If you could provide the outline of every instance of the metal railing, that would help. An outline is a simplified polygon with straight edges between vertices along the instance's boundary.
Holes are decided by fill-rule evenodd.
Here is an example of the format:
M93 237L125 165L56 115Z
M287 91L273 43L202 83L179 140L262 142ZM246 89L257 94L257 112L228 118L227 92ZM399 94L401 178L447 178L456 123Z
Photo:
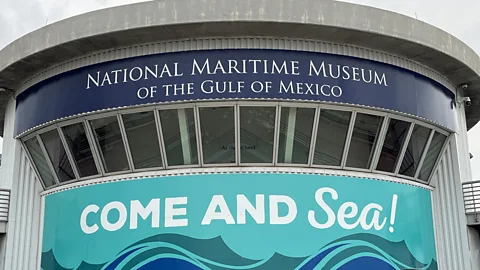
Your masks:
M7 222L8 220L9 204L10 194L10 190L2 189L0 189L0 222Z
M475 181L467 182L463 183L463 194L465 209L465 213L468 214L475 214L480 213L480 181L479 180Z

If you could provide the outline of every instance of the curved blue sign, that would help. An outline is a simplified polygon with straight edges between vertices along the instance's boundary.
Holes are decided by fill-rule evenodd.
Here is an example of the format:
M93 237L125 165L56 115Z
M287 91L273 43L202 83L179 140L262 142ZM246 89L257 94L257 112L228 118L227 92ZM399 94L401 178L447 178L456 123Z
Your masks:
M456 130L456 119L453 100L453 93L435 81L410 71L390 65L352 57L310 52L274 50L212 50L169 53L130 58L102 63L81 68L50 78L22 92L17 98L16 125L15 134L18 135L32 128L50 121L83 113L126 106L182 101L237 99L290 100L333 102L380 108L405 113L424 118L444 126L452 130Z

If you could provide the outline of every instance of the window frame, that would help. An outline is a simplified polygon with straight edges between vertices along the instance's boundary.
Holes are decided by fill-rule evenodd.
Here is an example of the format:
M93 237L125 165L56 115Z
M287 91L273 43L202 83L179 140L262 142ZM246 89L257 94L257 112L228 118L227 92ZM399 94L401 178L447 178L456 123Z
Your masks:
M92 139L93 144L91 149L94 149L98 159L100 166L102 170L102 176L110 176L124 174L133 172L132 168L130 165L129 156L129 152L127 152L126 141L124 130L122 132L123 126L123 122L119 121L119 111L113 111L103 114L93 115L85 117L86 124L87 128L87 133L89 133ZM127 164L129 165L129 169L120 171L112 172L106 172L106 169L104 165L104 161L100 160L100 158L104 159L103 154L99 148L99 144L98 139L95 135L92 125L92 121L104 118L112 117L115 116L119 125L121 135L125 153L126 154Z
M54 182L54 184L48 187L45 184L44 180L43 180L39 171L37 165L34 161L29 149L26 144L26 141L33 138L37 136L39 134L33 134L33 136L26 136L24 140L21 140L21 146L25 152L29 161L29 162L33 169L35 173L37 178L41 184L44 190L45 190L57 187L57 186L65 184L65 183L60 184L58 180L57 181L56 176L57 175L53 174L53 168L51 168L49 164L48 166L49 161L47 159L47 166L49 170L52 175ZM46 154L42 148L43 147L40 147L44 158L46 158Z
M372 168L371 172L381 174L397 177L397 166L400 166L407 148L415 124L413 119L411 119L397 115L392 114L388 114L388 120L387 125L383 127L384 131L381 145L377 150L378 154L375 161L375 165ZM385 137L388 131L388 127L391 119L393 119L407 122L409 125L404 141L401 147L395 163L393 172L387 172L375 169L378 164L379 158L380 158L383 145L385 141ZM403 176L403 174L401 178L410 178L407 176Z
M430 185L433 177L434 176L436 171L439 164L442 160L445 153L448 147L453 139L453 133L448 133L447 131L436 128L435 131L440 133L446 136L446 138L444 144L443 144L434 164L432 171L427 180L428 181L424 181L420 179L418 179L419 182L424 183ZM420 173L421 167L421 166L419 166L419 171ZM415 175L418 176L419 172L418 174ZM428 152L428 148L427 151L425 152Z
M155 116L157 120L158 130L159 134L160 146L162 153L162 158L164 159L164 163L165 169L172 169L193 168L197 168L201 167L201 161L200 156L201 150L201 146L198 139L201 139L199 126L199 120L198 111L195 103L183 103L181 104L172 104L161 106L157 106L154 111L155 111ZM196 142L197 154L197 164L179 165L169 166L168 161L162 127L163 127L161 120L160 111L173 110L177 110L179 109L192 109L194 114L195 132L195 136L197 143Z
M312 148L312 144L317 140L312 136L317 134L315 129L317 125L318 115L320 108L319 104L306 103L296 102L278 102L278 108L276 117L275 130L276 143L274 146L274 152L276 151L274 158L274 166L279 167L296 167L300 168L305 167L310 167L312 161L313 163L313 152L314 148ZM314 109L314 120L312 124L312 131L310 140L309 155L306 164L296 163L282 163L278 162L278 154L280 138L280 132L281 112L282 108L291 108Z
M67 151L67 146L64 139L63 134L58 126L58 124L53 124L47 128L42 132L37 134L38 138L40 138L41 140L41 145L45 158L48 160L50 168L50 165L54 172L54 176L56 176L57 185L62 185L64 184L73 182L80 178L76 167L72 162L69 151ZM41 135L51 131L54 131L52 130L57 130L61 143L66 153L71 166L74 173L74 178L70 180L62 182L60 182L60 179L56 171L52 161L49 155L42 138L41 137Z
M349 130L349 134L347 134L347 139L349 140L348 144L348 148L344 148L344 155L342 158L342 169L349 171L370 172L372 171L372 165L377 162L376 157L378 149L384 145L380 145L380 141L383 141L382 133L385 128L385 124L388 114L376 111L371 112L367 110L363 109L356 109L354 118L352 114L353 122L351 118ZM353 135L353 132L355 127L356 117L358 113L363 114L372 115L381 117L380 124L370 155L372 156L371 161L368 168L362 168L350 167L345 164L347 164L348 156Z
M92 138L93 135L89 133L88 123L86 121L84 117L80 118L72 119L71 120L63 122L58 124L58 128L62 130L62 133L64 137L63 129L61 128L76 124L82 124L90 147L90 152L91 150L93 158L97 170L97 174L91 176L81 177L76 180L87 180L97 178L103 176L104 174L103 168L98 159L99 158L94 149L94 141ZM73 158L73 153L71 153L71 150L67 142L66 147L66 151L70 153ZM73 166L75 166L75 171L76 169L79 173L79 170L77 166L76 161L74 161Z
M428 151L428 148L433 137L434 132L438 129L434 126L417 120L410 120L411 123L409 132L404 143L402 150L401 155L397 161L395 172L394 176L397 177L406 179L422 183L427 183L420 179L416 179L417 172L421 167L424 157ZM415 172L413 177L408 176L400 174L399 171L409 143L412 137L413 132L415 125L418 125L430 129L430 132L420 158L418 166ZM441 157L440 153L437 159Z
M233 101L228 101L224 102L219 102L197 103L195 109L197 117L196 122L196 128L197 136L200 140L196 142L200 149L199 156L202 158L198 160L201 167L207 167L205 168L214 167L224 167L239 166L239 134L238 123L239 119L238 114L237 102ZM203 148L203 144L201 130L201 125L200 108L212 108L215 107L233 107L234 113L234 129L235 151L234 155L235 157L235 163L220 163L206 164L204 163Z
M122 133L122 137L124 136L125 140L124 141L124 145L127 151L127 159L132 170L132 172L142 172L154 170L163 170L166 168L165 164L164 153L160 139L159 122L157 118L158 110L152 110L146 106L142 108L137 108L134 110L127 111L123 111L119 112L118 117L120 128ZM123 117L125 115L129 115L138 113L142 113L144 112L151 112L154 118L154 122L157 136L158 145L162 162L162 166L159 166L139 169L135 168L135 166L131 150L127 132L124 124Z
M246 167L254 166L263 167L270 167L275 166L275 163L277 163L278 151L279 132L280 118L279 114L280 112L280 107L277 102L257 102L253 103L251 102L239 101L237 103L236 126L235 130L236 138L236 145L237 163L239 163L239 166ZM264 163L259 163L241 162L241 150L240 123L240 119L241 107L268 107L275 108L274 131L273 135L274 139L273 141L272 162Z
M349 134L353 131L353 127L356 115L354 109L350 109L345 106L340 106L340 107L332 105L320 105L317 112L316 117L316 121L313 121L316 123L314 127L315 131L315 136L313 140L312 148L310 150L311 160L309 166L313 168L326 169L343 169L343 162L345 158L347 146L348 143L348 147L351 137L349 139ZM351 112L350 116L349 123L347 130L347 134L345 138L345 142L344 147L342 150L342 155L339 166L314 164L314 154L317 141L318 131L320 121L321 111L323 110L333 110L347 112Z
M30 152L25 142L35 137L38 141L49 170L53 177L55 182L49 189L75 182L116 175L159 170L194 168L204 167L208 168L215 167L285 167L344 170L385 175L417 182L424 184L430 184L446 150L451 141L453 132L432 122L426 122L421 118L397 112L380 109L370 109L360 105L342 104L336 104L325 102L299 101L235 100L216 101L189 101L166 104L154 104L108 110L99 113L93 112L73 117L57 123L53 123L37 130L33 130L18 139L44 189L47 189ZM241 162L240 135L240 107L264 107L266 106L275 108L273 152L272 162L266 163L247 163ZM199 112L200 108L211 108L213 107L232 107L234 111L235 153L235 163L204 164L203 149L201 133L201 121ZM177 110L179 109L192 109L194 118L197 155L198 163L194 164L169 166L167 157L160 116L160 112L164 110ZM282 108L306 108L315 109L307 164L294 163L279 163L278 159L281 113ZM123 121L123 115L144 112L153 111L162 162L162 167L135 169L127 134ZM313 164L320 120L322 110L346 111L351 113L344 146L340 162L340 166L318 165ZM98 119L106 118L114 115L117 119L129 169L120 171L107 173L100 159L103 155L98 146L98 142L91 125L91 121ZM358 113L380 116L382 120L372 152L372 160L369 168L355 168L346 166L356 119ZM80 172L63 130L64 127L82 123L98 174L80 178ZM376 170L391 119L400 120L410 124L403 144L398 155L393 173ZM40 135L56 128L76 179L60 183L42 139ZM398 174L403 160L414 129L417 124L431 130L413 177ZM429 179L425 181L418 178L435 132L445 135L446 139L436 159Z
M51 131L55 129L55 123L53 125L46 127L39 132L32 133L22 138L22 143L24 146L28 155L27 155L30 159L30 163L34 165L35 167L38 179L40 179L42 183L42 186L46 187L46 186L43 180L36 164L26 144L27 141L31 139L36 138L39 144L43 156L46 160L47 165L53 177L55 184L48 188L53 188L67 183L72 181L72 180L65 182L60 182L57 174L52 163L44 144L42 139L40 135L47 132Z

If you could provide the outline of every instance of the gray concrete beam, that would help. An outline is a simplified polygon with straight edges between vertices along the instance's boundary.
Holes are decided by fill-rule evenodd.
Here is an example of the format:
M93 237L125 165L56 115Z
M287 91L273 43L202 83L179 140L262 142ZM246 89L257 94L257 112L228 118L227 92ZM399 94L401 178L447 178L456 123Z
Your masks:
M264 0L258 1L208 0L204 1L190 0L166 0L140 3L95 11L74 17L52 24L30 33L12 43L0 51L0 86L16 90L24 80L49 67L93 52L137 44L177 39L224 36L267 36L311 39L350 44L387 52L411 59L438 71L456 85L468 83L470 86L466 94L476 98L480 92L480 59L476 53L461 41L440 29L406 16L384 10L353 4L328 0ZM472 106L467 108L468 129L480 120L480 100L472 98ZM0 125L3 118L5 96L0 94Z

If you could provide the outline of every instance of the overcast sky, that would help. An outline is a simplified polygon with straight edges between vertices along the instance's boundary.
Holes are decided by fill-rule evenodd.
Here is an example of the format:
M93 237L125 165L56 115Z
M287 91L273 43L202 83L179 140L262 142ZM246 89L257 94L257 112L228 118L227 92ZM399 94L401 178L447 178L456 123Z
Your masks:
M478 13L480 6L480 0L353 0L349 0L345 2L357 3L394 11L410 16L434 25L452 34L465 42L480 54L480 17ZM94 10L112 6L133 3L142 1L134 0L0 0L0 48L27 33L50 23L72 16ZM470 152L475 156L472 160L473 179L480 179L480 124L469 132L469 142Z

